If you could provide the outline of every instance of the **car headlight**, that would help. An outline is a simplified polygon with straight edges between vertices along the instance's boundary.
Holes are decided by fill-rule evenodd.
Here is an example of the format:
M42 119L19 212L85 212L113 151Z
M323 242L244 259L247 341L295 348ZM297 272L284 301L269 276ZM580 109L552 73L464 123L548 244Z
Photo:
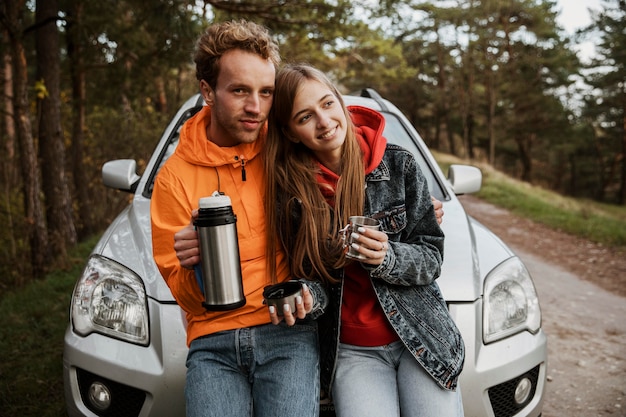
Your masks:
M132 271L109 259L94 254L89 259L81 277L77 283L72 297L71 316L74 331L83 336L95 332L142 345L147 345L149 341L148 330L148 312L146 295L142 280Z
M484 289L483 316L483 337L486 344L523 331L537 332L541 326L541 313L538 299L533 282L528 271L519 258L513 257L502 263L492 270L485 280Z

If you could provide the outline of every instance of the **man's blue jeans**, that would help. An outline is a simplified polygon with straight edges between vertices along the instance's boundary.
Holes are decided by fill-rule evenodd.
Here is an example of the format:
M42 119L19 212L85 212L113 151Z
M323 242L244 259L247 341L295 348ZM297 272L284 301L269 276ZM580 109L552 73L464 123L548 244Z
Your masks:
M462 401L459 388L455 391L442 389L415 359L400 341L388 345L376 347L362 347L344 344L340 344L335 378L332 390L337 417L400 417L463 417Z
M316 323L312 321L290 327L272 324L221 332L192 340L187 359L187 371L185 392L187 417L251 417L317 417L319 412L319 358Z

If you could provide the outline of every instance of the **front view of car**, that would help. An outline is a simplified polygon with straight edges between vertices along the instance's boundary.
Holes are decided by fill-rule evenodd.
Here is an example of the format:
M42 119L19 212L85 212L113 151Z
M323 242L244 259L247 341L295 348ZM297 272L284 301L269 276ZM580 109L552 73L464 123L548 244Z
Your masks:
M107 186L132 193L132 202L118 216L98 242L75 286L70 308L70 318L66 332L63 362L67 410L70 416L184 416L185 361L187 353L184 314L173 299L152 258L150 219L150 200L153 182L162 164L175 150L181 125L204 105L197 94L185 103L167 127L142 175L136 174L136 162L132 159L109 161L103 168L103 181ZM546 375L547 341L541 327L541 311L532 279L524 264L498 237L466 214L456 195L479 191L482 177L478 168L462 165L452 165L446 178L415 129L395 106L369 88L360 95L344 96L348 105L356 104L380 111L386 118L385 135L387 139L412 151L429 182L430 192L444 204L445 257L438 283L465 341L466 359L460 382L465 416L535 416L541 416ZM332 406L324 406L324 415L332 415Z

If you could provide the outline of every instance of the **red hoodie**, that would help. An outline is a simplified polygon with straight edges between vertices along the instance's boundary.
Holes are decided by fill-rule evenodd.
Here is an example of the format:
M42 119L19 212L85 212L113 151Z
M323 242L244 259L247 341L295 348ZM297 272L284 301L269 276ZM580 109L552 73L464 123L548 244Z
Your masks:
M345 268L341 311L340 342L360 346L379 346L388 344L399 339L389 323L376 297L371 281L367 272L358 262L353 262ZM364 155L365 175L371 172L381 163L386 147L386 139L382 136L385 122L383 117L377 112L360 106L350 106L349 109L359 143ZM320 181L335 187L339 178L336 174L320 164L321 170ZM335 197L325 192L327 198Z

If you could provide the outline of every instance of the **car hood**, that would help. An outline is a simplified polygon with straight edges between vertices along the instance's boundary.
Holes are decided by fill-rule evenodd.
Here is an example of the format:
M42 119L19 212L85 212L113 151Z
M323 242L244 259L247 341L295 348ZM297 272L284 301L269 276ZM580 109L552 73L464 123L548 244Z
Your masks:
M458 199L454 196L451 200L444 202L444 219L442 226L445 236L444 260L441 275L437 281L447 302L472 302L482 295L483 281L490 270L513 254L493 233L467 215ZM153 259L151 240L150 209L150 200L137 193L131 204L119 214L106 231L93 252L114 260L123 265L142 277L146 290L147 296L161 302L170 302L174 300Z
M161 275L154 261L152 250L150 215L150 200L136 193L134 200L126 209L121 212L108 228L93 252L98 253L123 265L139 275L143 280L147 296L161 302L170 302L175 300Z
M454 195L451 200L444 203L444 215L441 227L445 234L444 257L441 274L437 281L447 302L472 302L482 296L484 279L493 268L513 255L509 248L496 236L485 227L467 215L458 199Z

